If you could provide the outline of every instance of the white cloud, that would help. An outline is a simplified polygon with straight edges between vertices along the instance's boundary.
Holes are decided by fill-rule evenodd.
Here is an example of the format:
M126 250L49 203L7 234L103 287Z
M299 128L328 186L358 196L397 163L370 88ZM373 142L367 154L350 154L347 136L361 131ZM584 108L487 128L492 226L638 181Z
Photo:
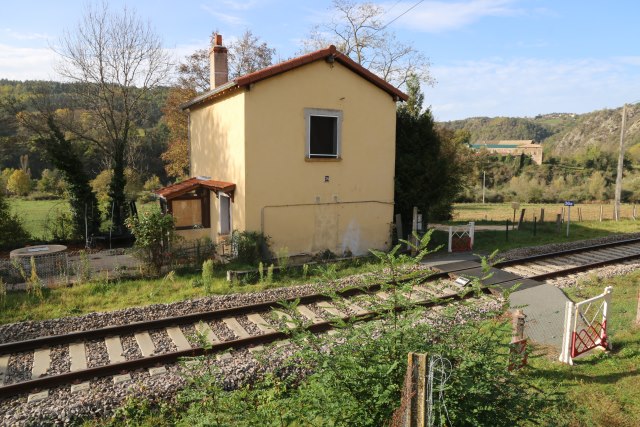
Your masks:
M225 9L220 7L207 5L202 3L201 8L215 18L227 24L232 25L247 25L247 21L239 16L227 13L220 11Z
M513 16L523 12L514 6L515 0L468 0L455 2L429 1L423 3L411 10L396 21L393 25L404 26L414 30L435 33L462 28L488 16ZM415 4L411 2L403 2L394 7L388 19L392 19Z
M221 3L223 9L230 9L240 11L244 11L253 9L260 5L262 2L257 0L241 1L223 0L219 3Z
M0 44L0 78L4 78L16 80L28 80L41 79L46 80L59 79L53 70L53 66L56 56L52 50L47 48L27 48L10 46L5 44Z
M10 28L4 28L0 30L0 34L3 34L9 38L19 40L45 40L49 38L48 34L43 33L25 32L19 32L15 31Z
M513 59L489 58L479 61L467 61L432 67L431 71L438 82L434 88L425 90L426 103L431 104L436 120L451 120L477 116L534 116L541 113L560 112L582 113L608 107L617 107L632 100L629 94L640 93L640 81L637 77L640 58L634 57L632 62L630 58L580 59L555 60L532 58L517 58Z

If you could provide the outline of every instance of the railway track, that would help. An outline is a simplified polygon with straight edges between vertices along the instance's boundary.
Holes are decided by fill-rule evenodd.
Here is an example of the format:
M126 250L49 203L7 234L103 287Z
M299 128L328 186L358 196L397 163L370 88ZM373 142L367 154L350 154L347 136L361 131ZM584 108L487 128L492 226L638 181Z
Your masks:
M249 348L251 352L261 350L265 344L286 339L287 335L281 327L295 327L295 322L281 310L280 302L273 301L130 324L0 344L0 399L27 393L30 401L47 399L49 388L72 383L71 392L81 392L89 388L89 380L98 377L113 376L113 382L128 381L133 370L146 369L151 376L166 372L165 366L185 357L201 355L209 352L222 354L228 349ZM519 282L542 280L632 259L640 257L640 239L636 239L500 262L494 265L491 277L478 270L479 264L466 262L438 266L436 274L422 280L407 296L418 304L429 306L440 305L442 300L460 299L462 285L453 281L459 276L483 278L483 283L494 290ZM297 315L313 333L331 330L333 321L339 318L362 320L375 316L375 311L364 297L365 293L374 295L379 302L390 298L380 284L372 284L365 288L349 289L338 292L339 300L331 300L328 296L319 294L298 298ZM205 347L196 337L196 333L209 344ZM451 280L434 281L446 278Z

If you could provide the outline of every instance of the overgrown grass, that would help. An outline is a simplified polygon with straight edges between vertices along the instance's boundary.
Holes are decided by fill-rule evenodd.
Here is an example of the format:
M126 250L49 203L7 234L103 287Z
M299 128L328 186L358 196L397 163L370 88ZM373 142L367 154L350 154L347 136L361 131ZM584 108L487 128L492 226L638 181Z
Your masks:
M640 328L634 324L636 312L640 278L640 270L627 275L604 280L592 277L581 281L579 288L566 290L568 294L577 302L601 293L605 286L614 286L608 322L610 338L614 348L609 354L597 350L591 355L574 360L574 366L562 365L557 360L557 355L546 354L531 358L531 367L538 382L535 386L547 390L555 389L566 393L568 402L567 407L553 408L554 425L579 426L640 426L640 334Z
M310 267L309 276L305 279L293 269L287 275L275 277L272 283L265 282L254 284L231 284L226 279L226 272L221 269L216 270L212 279L205 285L198 274L194 273L171 274L164 278L111 281L103 280L77 284L71 286L43 290L43 298L39 299L22 291L8 291L3 306L0 306L0 324L31 320L40 320L80 315L93 312L109 311L131 307L160 303L168 303L207 296L234 293L250 293L272 288L297 285L344 277L365 272L377 271L381 268L378 264L368 260L357 260L352 262L337 263L334 267Z

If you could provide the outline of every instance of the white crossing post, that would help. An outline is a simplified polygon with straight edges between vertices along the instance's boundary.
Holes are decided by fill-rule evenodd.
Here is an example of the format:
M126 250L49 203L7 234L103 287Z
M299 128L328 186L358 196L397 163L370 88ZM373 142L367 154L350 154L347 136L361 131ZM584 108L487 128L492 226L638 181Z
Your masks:
M574 303L571 301L567 301L565 305L564 325L563 334L563 338L560 356L559 355L559 359L562 363L566 363L573 366L573 362L571 356L572 334L573 330L572 323L573 323L573 319Z
M451 253L452 251L452 243L453 227L451 226L449 226L449 230L448 245L448 252Z
M474 240L475 226L475 222L469 222L469 230L470 244L470 248L472 251L474 244Z

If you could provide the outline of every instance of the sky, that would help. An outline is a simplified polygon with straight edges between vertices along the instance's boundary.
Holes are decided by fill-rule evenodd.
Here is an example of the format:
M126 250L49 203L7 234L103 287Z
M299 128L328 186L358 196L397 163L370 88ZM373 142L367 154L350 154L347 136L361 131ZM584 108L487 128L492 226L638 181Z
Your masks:
M583 113L605 108L613 108L640 101L640 26L637 22L640 12L640 3L636 0L559 0L390 0L376 3L386 10L383 20L401 41L411 44L429 58L434 85L423 87L426 105L431 107L436 120L442 121L481 116L529 116L556 112ZM196 50L208 46L210 33L217 29L227 40L240 36L247 28L277 50L278 57L285 59L294 56L312 27L331 16L331 0L239 0L113 0L108 2L111 8L120 9L125 5L150 23L177 61ZM65 30L71 30L77 25L88 2L84 0L1 0L0 5L0 79L23 80L61 80L54 70L57 57L53 49Z

